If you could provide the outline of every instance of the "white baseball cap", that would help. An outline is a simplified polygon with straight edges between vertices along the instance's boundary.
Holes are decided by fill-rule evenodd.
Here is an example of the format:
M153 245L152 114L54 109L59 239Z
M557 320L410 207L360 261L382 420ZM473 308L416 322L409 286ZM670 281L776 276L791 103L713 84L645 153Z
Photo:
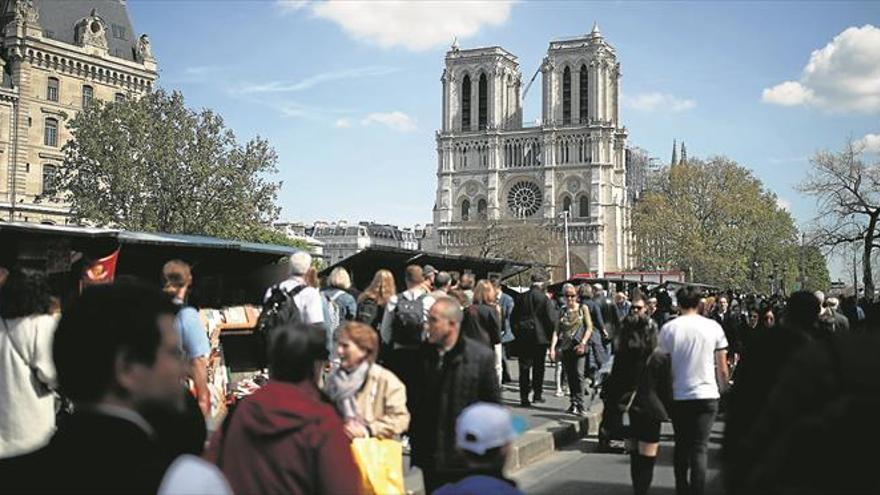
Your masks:
M511 442L521 433L522 427L505 407L496 404L479 402L466 407L456 420L456 445L459 449L468 451L478 455L483 455L489 450L501 447Z

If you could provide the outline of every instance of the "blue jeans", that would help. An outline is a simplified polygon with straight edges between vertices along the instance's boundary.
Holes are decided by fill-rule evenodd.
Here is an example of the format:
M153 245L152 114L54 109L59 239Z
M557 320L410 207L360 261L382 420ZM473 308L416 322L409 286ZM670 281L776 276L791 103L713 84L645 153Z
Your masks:
M708 399L706 400L694 400L674 401L671 413L675 439L674 460L674 467L677 495L702 495L705 491L708 451L708 443L712 428L718 409L718 399Z

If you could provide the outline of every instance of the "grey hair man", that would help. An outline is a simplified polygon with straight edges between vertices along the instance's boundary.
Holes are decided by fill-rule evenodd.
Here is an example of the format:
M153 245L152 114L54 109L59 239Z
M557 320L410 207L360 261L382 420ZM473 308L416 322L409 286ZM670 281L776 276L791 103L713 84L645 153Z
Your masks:
M264 297L265 302L271 297L273 287L277 287L288 293L294 293L293 301L299 311L300 317L302 321L293 323L313 324L324 323L324 313L320 294L317 288L309 286L306 281L305 276L312 264L312 258L310 254L304 251L299 251L290 256L289 263L289 277L280 283L268 289Z

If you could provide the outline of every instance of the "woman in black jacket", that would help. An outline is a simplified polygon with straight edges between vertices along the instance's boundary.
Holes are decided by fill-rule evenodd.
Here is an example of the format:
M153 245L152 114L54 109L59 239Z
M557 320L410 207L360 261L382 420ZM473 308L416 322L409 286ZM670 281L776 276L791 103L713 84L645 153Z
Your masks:
M633 303L633 314L624 319L618 335L618 349L615 355L611 374L604 387L604 395L607 414L605 419L628 428L627 435L631 459L631 476L635 495L647 494L652 481L654 465L658 451L661 422L668 420L666 405L672 401L672 381L669 355L661 351L657 346L658 326L643 312L644 300L638 300Z

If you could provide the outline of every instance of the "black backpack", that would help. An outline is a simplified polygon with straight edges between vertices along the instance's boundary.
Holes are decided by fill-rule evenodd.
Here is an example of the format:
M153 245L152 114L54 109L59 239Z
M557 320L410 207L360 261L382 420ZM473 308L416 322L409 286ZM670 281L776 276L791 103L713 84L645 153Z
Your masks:
M269 332L273 329L290 322L297 323L302 322L300 309L296 305L293 300L296 295L308 286L303 284L287 292L279 286L273 286L269 296L263 304L262 310L257 322L257 332L265 337L268 336Z
M396 344L406 346L416 346L421 344L425 324L423 299L425 296L424 294L413 300L409 300L400 295L394 311L392 323L392 341Z
M357 311L356 321L370 325L373 325L375 320L378 319L379 307L375 299L367 298L362 301L358 306Z

